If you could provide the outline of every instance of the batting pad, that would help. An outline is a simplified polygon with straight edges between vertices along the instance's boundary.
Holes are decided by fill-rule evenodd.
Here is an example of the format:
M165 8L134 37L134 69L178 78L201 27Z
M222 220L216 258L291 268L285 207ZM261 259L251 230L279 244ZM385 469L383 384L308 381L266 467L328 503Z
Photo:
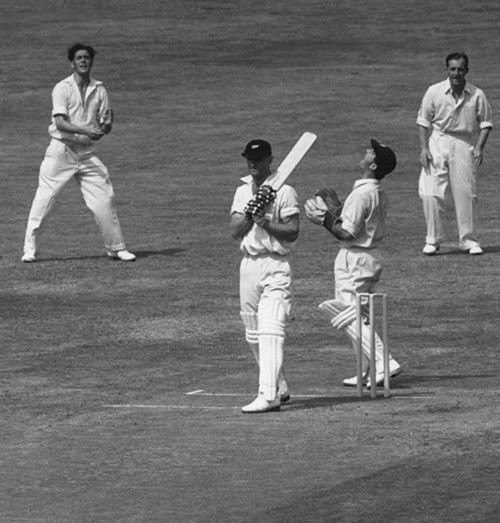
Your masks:
M349 309L349 305L339 300L328 300L321 303L318 307L327 314L328 318L332 321L340 314ZM363 369L366 370L370 357L370 329L362 320L361 324L362 332L362 338L361 343L363 355ZM375 341L376 363L377 366L383 364L383 343L379 335L375 332ZM357 330L354 321L344 328L352 343L354 350L356 350L357 338Z
M266 400L273 401L276 397L278 386L278 377L281 373L283 362L283 351L285 335L286 311L282 300L264 296L259 304L258 319L259 359L260 363L259 368L259 394L262 394Z
M259 364L258 335L258 321L257 314L255 313L240 312L241 317L245 326L245 338L255 358L257 364Z

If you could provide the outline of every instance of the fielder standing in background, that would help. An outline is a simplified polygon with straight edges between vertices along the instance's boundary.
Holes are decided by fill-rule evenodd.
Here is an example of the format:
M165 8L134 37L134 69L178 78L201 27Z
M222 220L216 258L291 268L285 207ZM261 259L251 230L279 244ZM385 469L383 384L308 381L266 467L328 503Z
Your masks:
M356 293L373 293L382 273L382 258L379 248L386 234L387 198L380 181L396 167L396 158L392 149L371 139L371 144L360 163L362 173L343 205L333 189L322 189L316 192L315 197L306 201L305 208L306 215L313 223L324 226L340 243L340 248L335 261L334 271L335 279L335 299L324 302L332 313L331 323L335 328L346 331L356 351L357 334L355 325L356 319ZM367 323L365 303L363 305L362 339L363 365L363 384L370 388L369 370L370 348L370 331ZM384 382L383 361L383 342L376 333L376 385ZM402 366L389 354L389 364L390 376L394 377L402 372ZM343 380L345 386L357 386L357 376Z
M291 398L283 373L283 351L285 336L285 326L289 315L291 302L291 271L288 257L299 234L299 209L296 192L291 186L284 185L276 192L264 183L271 174L272 152L271 146L266 140L253 140L247 144L242 154L246 158L249 175L242 178L243 184L237 188L231 209L230 229L232 237L239 240L243 257L240 267L240 301L241 315L245 328L245 337L259 365L259 386L257 399L242 408L243 413L256 413L280 410L280 405Z
M482 254L477 231L477 206L476 183L477 168L483 161L483 150L492 126L492 116L490 106L483 91L465 81L468 70L468 57L463 53L452 53L446 57L446 63L448 79L430 86L424 96L418 113L417 122L419 131L421 172L419 182L419 193L423 203L423 208L427 226L426 243L422 252L427 255L436 254L444 237L442 218L447 194L450 189L454 200L458 229L460 248L474 255Z
M73 177L80 186L86 205L93 213L103 236L105 245L110 257L124 261L135 261L135 255L126 250L116 209L114 193L107 169L97 156L95 148L97 141L112 130L113 112L109 105L107 92L102 82L89 77L96 52L91 46L78 43L68 49L68 58L74 73L57 84L52 91L52 122L49 128L51 140L40 167L38 188L31 207L25 236L23 262L34 262L37 250L36 235L52 207L59 192Z

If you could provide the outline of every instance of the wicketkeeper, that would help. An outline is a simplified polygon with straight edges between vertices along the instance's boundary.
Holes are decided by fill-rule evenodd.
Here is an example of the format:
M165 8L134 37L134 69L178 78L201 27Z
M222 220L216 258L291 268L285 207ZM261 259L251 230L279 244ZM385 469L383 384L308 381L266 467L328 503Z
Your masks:
M241 179L244 183L237 188L231 209L230 229L232 237L239 240L243 257L240 267L240 299L241 315L245 328L245 338L259 365L259 386L257 399L242 408L243 413L255 413L279 410L281 403L290 400L289 390L283 374L283 349L285 337L285 327L291 306L291 278L289 255L298 236L300 211L295 190L286 184L276 192L265 183L271 174L272 152L270 144L264 140L251 140L241 155L246 158L249 175Z
M305 215L315 224L324 226L332 235L340 241L340 249L335 261L335 299L325 301L321 308L328 311L333 327L346 332L355 350L357 337L355 325L356 315L356 293L372 293L382 273L382 257L379 249L386 232L387 198L380 181L396 167L396 158L392 149L371 139L371 144L360 164L362 174L355 183L352 191L342 205L334 189L321 189L305 203ZM370 349L370 335L366 317L362 326L363 372L364 385L371 387L368 377ZM376 334L376 383L380 385L384 381L383 364L383 342ZM394 377L402 372L402 368L396 360L390 356L390 376ZM357 380L355 377L343 380L345 386L357 386Z

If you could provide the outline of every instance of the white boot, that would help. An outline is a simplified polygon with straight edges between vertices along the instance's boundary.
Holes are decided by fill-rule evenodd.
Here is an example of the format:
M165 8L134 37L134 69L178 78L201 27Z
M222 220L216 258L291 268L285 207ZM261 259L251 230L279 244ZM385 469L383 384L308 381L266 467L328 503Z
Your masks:
M241 409L243 413L260 413L276 411L280 411L280 401L279 397L277 397L271 401L266 400L263 395L259 395L255 400Z

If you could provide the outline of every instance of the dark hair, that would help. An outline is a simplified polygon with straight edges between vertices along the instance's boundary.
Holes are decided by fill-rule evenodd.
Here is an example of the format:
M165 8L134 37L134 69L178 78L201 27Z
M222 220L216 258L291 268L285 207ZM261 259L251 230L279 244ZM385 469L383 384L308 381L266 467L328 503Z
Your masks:
M93 60L96 53L94 50L92 46L83 44L81 43L76 43L74 44L68 48L68 60L72 62L77 51L82 50L86 50L89 54L91 59Z
M468 64L469 60L467 55L463 52L456 52L449 54L446 58L446 66L448 67L450 61L455 60L463 60L466 68L468 69Z

